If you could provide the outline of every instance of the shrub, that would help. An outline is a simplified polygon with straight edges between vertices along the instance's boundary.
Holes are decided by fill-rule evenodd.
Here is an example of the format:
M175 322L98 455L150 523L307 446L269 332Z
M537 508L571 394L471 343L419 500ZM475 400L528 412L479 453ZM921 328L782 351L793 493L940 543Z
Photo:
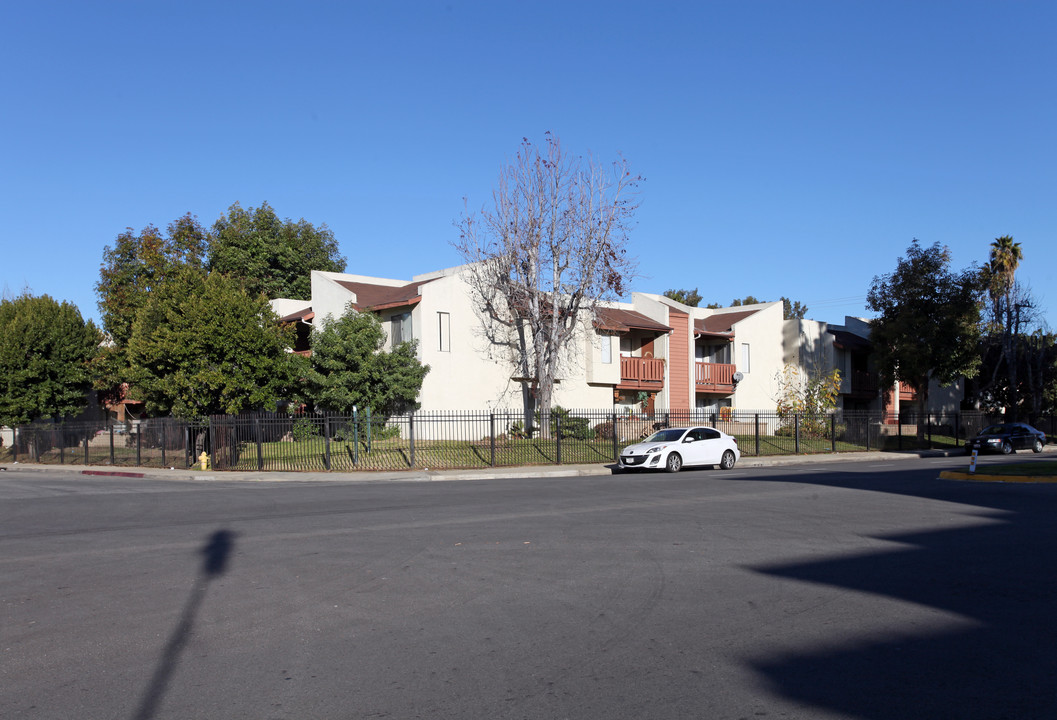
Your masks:
M319 429L311 419L302 417L294 421L291 433L294 441L298 442L308 440L320 434Z
M614 435L614 424L610 421L606 421L595 426L593 430L596 438L603 439L612 439Z

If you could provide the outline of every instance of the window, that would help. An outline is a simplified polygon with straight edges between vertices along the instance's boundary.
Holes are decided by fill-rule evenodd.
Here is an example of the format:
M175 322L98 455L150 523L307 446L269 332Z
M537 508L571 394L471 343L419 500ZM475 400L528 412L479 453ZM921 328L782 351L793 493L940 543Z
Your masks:
M439 348L439 352L450 352L450 314L446 312L438 312L438 326Z
M741 343L741 361L737 369L746 374L750 372L750 345L747 343Z
M411 313L402 313L391 317L391 346L395 346L412 340L412 320Z
M604 364L612 364L612 338L608 335L601 335L601 362Z

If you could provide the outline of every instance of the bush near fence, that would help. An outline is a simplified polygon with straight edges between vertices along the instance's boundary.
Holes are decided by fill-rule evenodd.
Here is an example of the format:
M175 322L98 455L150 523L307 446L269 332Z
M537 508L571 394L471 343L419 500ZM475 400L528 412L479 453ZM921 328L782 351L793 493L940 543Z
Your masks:
M723 413L681 410L641 413L555 408L546 421L518 410L424 412L385 418L365 412L352 415L263 413L212 417L208 421L189 422L172 418L153 418L118 424L84 423L41 423L13 428L14 442L0 448L0 461L54 464L171 467L194 467L202 451L209 454L214 470L340 471L478 468L522 465L615 463L620 449L666 426L709 425L735 436L744 456L960 447L983 427L1002 418L976 413L882 415L878 413L840 412L816 416L794 415L739 410ZM1052 437L1057 433L1057 418L1050 416L1028 420Z

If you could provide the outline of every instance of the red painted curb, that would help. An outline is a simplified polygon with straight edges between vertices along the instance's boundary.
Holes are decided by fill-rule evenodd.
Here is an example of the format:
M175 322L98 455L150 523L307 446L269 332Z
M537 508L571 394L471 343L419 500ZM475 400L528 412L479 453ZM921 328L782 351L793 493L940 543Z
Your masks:
M79 473L83 475L102 476L127 477L134 478L141 478L146 477L144 473L125 472L113 471L95 471L85 470Z

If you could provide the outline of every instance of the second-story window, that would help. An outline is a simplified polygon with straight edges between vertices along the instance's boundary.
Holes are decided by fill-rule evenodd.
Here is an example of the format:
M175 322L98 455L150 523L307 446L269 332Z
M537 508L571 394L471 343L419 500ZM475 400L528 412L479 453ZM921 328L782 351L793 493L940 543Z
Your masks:
M391 316L391 346L395 346L413 339L412 330L412 317L410 312Z
M612 338L608 335L602 335L600 339L601 341L601 362L604 364L612 364Z
M741 343L741 355L740 362L737 369L746 374L750 372L750 345L747 343Z

